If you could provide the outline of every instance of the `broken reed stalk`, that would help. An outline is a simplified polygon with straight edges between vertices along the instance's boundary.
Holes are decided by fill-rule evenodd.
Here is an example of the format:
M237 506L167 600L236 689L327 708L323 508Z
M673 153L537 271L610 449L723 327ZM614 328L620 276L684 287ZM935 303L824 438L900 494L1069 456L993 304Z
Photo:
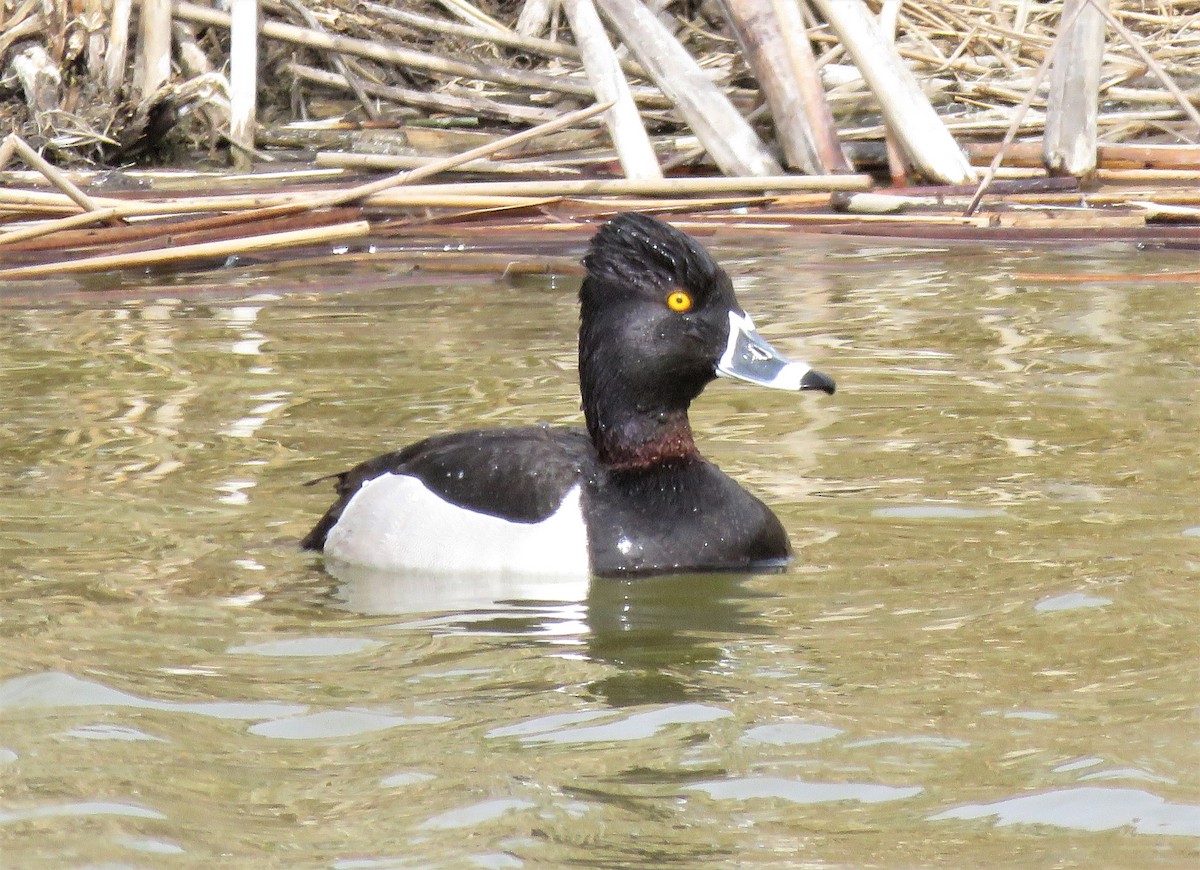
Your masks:
M391 171L416 169L430 164L440 159L434 156L381 154L339 151L318 151L315 156L315 165L323 167L331 167ZM503 174L530 174L579 176L578 168L562 166L547 162L521 161L496 161L479 159L470 161L459 166L449 167L442 171L454 171Z
M262 36L325 51L336 51L372 59L391 65L419 69L423 71L592 98L593 92L590 86L569 77L517 71L494 65L456 60L390 43L316 32L310 29L271 20L263 20L260 31ZM231 16L219 11L181 0L175 4L175 15L188 21L229 29Z
M168 239L172 245L219 241L233 237L235 233L255 235L334 225L362 219L362 209L350 207L311 213L296 213L293 209L281 210L275 215L263 214L250 227L240 213L226 213L181 219L177 216L139 221L120 227L65 229L49 237L44 236L10 242L0 236L0 248L24 252L59 250L72 250L83 256L85 249L103 247L105 253L119 253L133 250L163 247Z
M49 163L20 137L15 132L6 137L6 144L11 146L13 153L20 157L32 168L36 169L54 186L64 193L74 202L86 211L93 212L100 208L95 201L73 183L59 170ZM122 223L119 218L111 216L106 221L112 223Z
M464 96L424 91L392 85L382 85L371 82L361 82L363 89L366 93L403 105L413 106L433 111L479 116L523 123L540 123L553 118L552 110L515 104L501 103L484 96L468 95ZM329 87L352 90L350 82L340 75L291 61L285 68L296 77Z
M434 206L442 197L448 205L457 205L465 197L511 197L540 198L558 196L698 195L724 193L760 194L771 191L864 191L872 189L873 181L869 175L849 175L811 176L789 175L766 177L678 177L647 181L623 179L575 179L499 182L462 182L407 186L367 193L355 188L331 194L293 193L269 193L238 195L217 195L159 200L100 198L94 200L102 207L116 207L122 216L245 210L247 219L255 218L254 210L271 207L313 208L341 204L361 197L363 205L383 207ZM0 204L51 209L70 207L70 202L60 195L31 191L0 191Z
M770 107L774 127L788 164L808 174L825 174L838 168L845 169L844 161L827 159L841 153L834 138L834 148L822 147L817 142L820 135L829 135L827 127L818 132L811 123L806 98L813 94L803 84L806 72L798 49L800 45L809 46L797 5L793 3L777 3L772 0L722 0L722 7L737 36L738 41ZM822 88L819 94L817 110L830 111ZM794 39L796 28L802 36L801 40ZM811 64L812 72L816 72L815 61Z
M379 121L382 117L376 106L368 97L359 79L350 68L344 56L339 52L326 52L327 57L339 74L346 80L369 119L373 121ZM311 11L299 0L282 0L286 5L302 18L307 26L317 32L327 32L325 28Z
M442 20L373 2L362 2L362 7L375 15L422 30L473 39L543 56L578 61L582 60L580 51L575 45L521 34L519 26L516 32L487 30L471 26ZM638 65L626 59L620 61L622 69L628 74L644 78L644 73Z
M910 163L897 141L895 132L885 124L884 137L890 179L893 187L904 186L908 184L912 175ZM902 0L884 0L879 18L881 33L891 47L895 49L896 25Z
M171 76L171 34L172 0L143 0L140 4L139 56L135 80L142 100L150 99Z
M604 117L625 177L633 179L660 179L662 175L655 152L644 127L623 72L592 0L560 0L582 56L585 69L599 100L612 102L612 107Z
M459 154L437 160L425 166L329 194L313 195L284 195L282 201L268 197L252 197L253 207L241 216L242 222L248 222L267 217L277 217L292 213L342 205L376 195L393 188L426 178L475 159L486 157L538 137L576 125L610 108L612 103L605 103L572 112L545 124L516 133ZM179 203L167 203L158 205L158 214L179 212ZM218 198L207 197L207 210L216 210ZM105 205L120 207L120 200L113 202L106 201ZM143 201L134 205L144 207L154 205ZM123 268L119 264L96 268ZM87 199L93 209L97 206L94 201Z
M501 32L509 32L506 26L494 18L485 13L465 0L437 0L445 9L470 24L490 31Z
M229 139L236 147L233 152L234 165L241 172L252 168L249 153L254 150L257 100L258 38L259 0L230 0L230 108Z
M597 0L601 10L654 82L674 105L723 173L733 176L761 176L780 175L782 169L751 127L724 94L670 32L640 0Z
M818 174L853 172L854 168L847 158L840 141L830 105L827 98L817 62L799 4L788 0L770 0L779 21L789 60L820 161Z
M312 193L264 193L219 195L156 200L101 198L94 200L104 209L113 208L118 216L149 218L212 212L231 212L242 223L293 214L310 208ZM441 191L441 185L430 185L412 189L402 188L377 194L364 200L364 205L385 208L469 208L511 205L515 203L529 204L540 201L546 196L498 195L456 191ZM77 213L77 206L63 195L29 191L0 191L0 210L23 212L35 210L43 214Z
M368 235L371 227L366 220L325 227L242 237L224 241L169 247L123 254L108 255L0 270L0 279L16 279L59 276L66 274L143 267L152 267L192 260L232 256L251 252L314 244L324 244Z
M1104 49L1104 18L1090 0L1065 0L1062 16L1066 18L1074 6L1083 5L1087 7L1078 13L1073 27L1062 33L1063 47L1056 55L1051 68L1043 146L1043 162L1051 174L1068 174L1078 177L1086 177L1095 173L1097 162L1097 140L1100 78Z
M871 189L873 182L869 175L836 175L816 176L783 175L773 176L729 177L725 176L664 178L660 180L605 179L528 181L524 182L476 182L430 185L395 191L373 198L369 203L377 205L399 204L406 193L426 193L492 195L557 196L674 195L724 193L760 193L772 191L827 191L831 190L860 191Z
M557 0L525 0L515 25L516 32L522 35L531 37L536 36L545 30Z
M333 194L318 198L314 207L323 207L346 204L401 185L405 185L434 175L472 160L487 157L530 140L577 125L611 108L614 103L606 102L568 113L556 119L485 144L453 156L443 158L425 166L385 178L353 187Z
M1083 9L1087 7L1087 3L1080 3L1063 16L1061 28L1049 45L1042 62L1039 66L1022 102L1016 109L1007 130L993 159L979 182L975 193L964 212L965 216L973 215L977 209L1003 158L1006 150L1015 137L1018 129L1056 55L1061 44L1061 36L1072 29Z
M1098 147L1099 168L1110 169L1154 168L1183 170L1190 169L1200 169L1200 145L1137 144L1133 143L1101 143ZM1041 145L1035 141L1016 142L1008 148L1004 156L1004 166L1041 166ZM966 147L969 156L976 162L990 161L999 149L999 143L968 143Z
M895 133L907 156L924 175L932 180L952 184L959 184L974 179L975 172L923 92L917 79L881 34L875 20L862 0L813 0L816 6L836 33L878 101L889 128Z
M1200 113L1171 77L1143 46L1137 36L1131 33L1111 12L1103 0L1089 0L1092 4L1138 56L1155 74L1188 116L1197 126L1197 132L1200 133Z
M105 73L104 84L108 94L116 94L121 87L124 78L128 43L128 37L132 0L114 0L109 31L109 46L105 61Z
M92 211L87 211L59 219L43 220L32 226L9 230L0 233L0 247L79 227L108 221L117 216L118 209L114 207L105 207Z

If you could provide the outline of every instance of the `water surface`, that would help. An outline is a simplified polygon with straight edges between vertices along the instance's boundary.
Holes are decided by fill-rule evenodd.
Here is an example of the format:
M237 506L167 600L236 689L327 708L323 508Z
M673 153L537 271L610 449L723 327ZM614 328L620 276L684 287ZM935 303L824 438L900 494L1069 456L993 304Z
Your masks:
M330 502L330 491L300 483L429 434L468 426L580 421L574 376L575 280L404 275L367 264L290 272L249 268L198 277L90 277L80 289L9 287L0 310L0 852L7 866L620 866L1194 866L1200 854L1199 580L1197 288L1145 280L1060 284L1025 274L1150 274L1192 268L1194 255L1114 246L1081 252L848 243L800 238L716 243L763 335L837 377L837 396L795 396L719 381L693 408L701 449L778 510L798 552L786 573L451 589L431 581L399 589L366 576L339 582L294 544Z

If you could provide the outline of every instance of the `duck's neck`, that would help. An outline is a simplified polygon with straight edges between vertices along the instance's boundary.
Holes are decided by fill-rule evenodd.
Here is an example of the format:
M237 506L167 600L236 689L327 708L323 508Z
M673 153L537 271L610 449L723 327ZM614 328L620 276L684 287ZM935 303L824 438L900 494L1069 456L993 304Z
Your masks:
M587 429L603 463L612 468L622 470L649 469L669 462L699 459L688 417L688 401L650 401L638 398L646 392L636 384L622 382L621 377L595 378L586 368L581 370L581 389Z
M706 379L665 366L654 355L639 351L638 341L623 353L614 350L613 336L623 336L628 316L623 308L598 304L606 289L590 285L587 278L581 296L582 303L579 342L579 372L581 396L587 429L601 461L610 468L621 470L649 470L667 463L699 459L688 418L688 408L704 387Z
M638 413L618 416L604 413L586 415L589 431L603 464L618 470L647 470L667 463L698 459L699 455L685 411L657 413Z

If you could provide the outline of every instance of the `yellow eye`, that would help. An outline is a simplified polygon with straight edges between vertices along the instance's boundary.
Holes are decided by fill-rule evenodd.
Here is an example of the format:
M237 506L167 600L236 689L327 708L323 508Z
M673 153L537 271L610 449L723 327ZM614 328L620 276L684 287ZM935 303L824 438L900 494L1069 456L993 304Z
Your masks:
M673 311L680 313L689 311L693 306L693 301L691 296L687 292L677 290L671 293L667 298L667 305Z

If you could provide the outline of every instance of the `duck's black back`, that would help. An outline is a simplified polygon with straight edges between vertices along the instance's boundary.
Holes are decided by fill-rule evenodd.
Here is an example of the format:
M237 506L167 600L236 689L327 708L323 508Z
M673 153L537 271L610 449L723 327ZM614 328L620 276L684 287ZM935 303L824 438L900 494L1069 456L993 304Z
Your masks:
M372 459L336 476L338 499L302 542L302 548L321 550L331 529L336 525L348 503L364 483L386 473L412 476L441 499L467 510L522 523L537 523L552 515L594 457L594 451L583 429L542 426L472 430L435 436ZM469 543L450 539L447 545Z

